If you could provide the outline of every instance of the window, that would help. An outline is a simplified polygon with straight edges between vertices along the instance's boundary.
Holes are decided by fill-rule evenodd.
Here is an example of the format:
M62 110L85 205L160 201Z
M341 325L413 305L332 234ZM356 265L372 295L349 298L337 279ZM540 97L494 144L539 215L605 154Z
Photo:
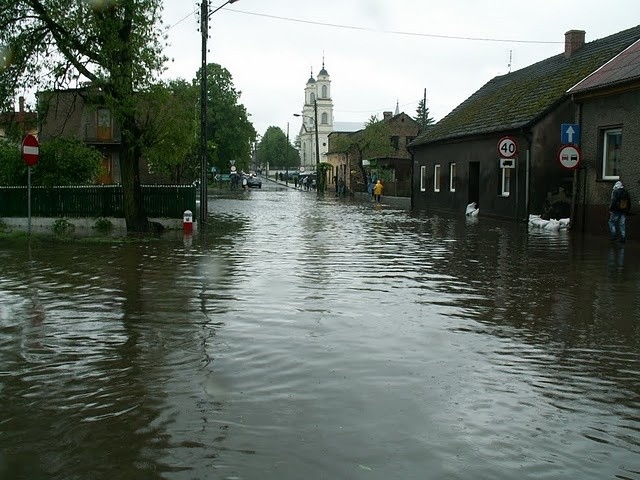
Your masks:
M321 123L323 124L327 124L328 122L328 116L326 112L323 112L321 116Z
M322 98L328 98L328 89L326 85L323 85L322 88Z
M315 93L310 93L310 103L312 103L316 100Z
M501 194L504 198L510 196L510 181L512 168L501 168L502 177L501 184Z
M399 136L392 136L391 139L391 144L392 148L396 151L399 150L400 143L400 139Z
M620 172L620 168L622 141L622 129L620 128L615 129L605 130L603 133L603 141L602 178L605 179L615 180L619 179Z
M438 164L434 165L434 192L440 192L440 166L441 165Z
M449 188L450 192L455 192L456 190L456 184L457 180L456 171L456 164L454 163L450 163L449 173L449 177L450 181Z
M424 192L425 191L426 191L427 180L426 171L426 166L421 166L420 169L420 191Z

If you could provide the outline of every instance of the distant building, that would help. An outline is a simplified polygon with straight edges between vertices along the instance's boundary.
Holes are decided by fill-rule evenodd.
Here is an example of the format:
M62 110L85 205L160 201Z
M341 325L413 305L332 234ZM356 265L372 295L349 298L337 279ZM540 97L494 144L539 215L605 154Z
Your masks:
M8 139L12 137L16 138L23 137L28 134L38 135L37 126L37 113L28 111L25 110L25 98L22 96L19 97L19 111L0 113L0 139Z
M387 124L390 135L389 140L392 150L388 155L368 158L365 160L367 174L370 180L374 176L383 180L385 195L411 197L411 177L412 169L411 156L406 146L416 138L420 129L419 124L407 114L400 111L397 106L395 115L390 111L383 112L383 117L381 121ZM329 191L333 189L338 192L343 185L349 192L364 192L367 187L363 181L357 157L353 152L345 153L336 151L335 145L340 137L359 135L365 128L365 124L357 124L361 127L356 131L334 131L329 136L330 149L326 161L332 165L332 172L327 183Z

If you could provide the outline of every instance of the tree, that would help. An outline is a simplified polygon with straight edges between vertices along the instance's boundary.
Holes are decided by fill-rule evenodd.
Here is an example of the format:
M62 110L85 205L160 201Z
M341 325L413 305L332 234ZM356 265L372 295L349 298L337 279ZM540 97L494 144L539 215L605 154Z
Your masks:
M285 133L280 127L274 126L269 126L263 135L258 147L258 163L262 166L269 165L273 167L277 167L289 169L296 168L300 165L300 160L299 151L289 142L287 145L287 138Z
M199 124L198 113L199 89L184 80L178 79L154 85L140 95L137 122L141 125L143 149L142 154L154 172L169 177L172 182L178 184L185 180L192 181L198 178L199 165L198 154L198 144Z
M2 0L0 11L0 105L7 105L18 89L34 88L48 90L63 89L89 81L106 107L112 111L121 128L120 166L123 189L124 211L128 231L140 232L149 230L149 223L145 214L139 175L139 161L143 151L141 126L136 122L137 93L150 84L163 68L161 20L162 0L79 1L75 0Z
M252 144L256 137L256 133L245 108L239 101L242 92L235 90L230 72L219 64L209 63L207 67L207 125L206 129L207 147L207 155L209 167L214 166L220 171L228 171L231 160L235 161L235 166L240 170L250 168L251 162ZM192 80L195 87L200 84L201 72L198 70L197 79Z
M387 156L394 152L390 142L391 134L389 126L384 120L379 121L375 115L370 117L363 130L347 135L340 135L335 140L333 151L346 154L349 157L355 157L362 178L362 182L366 191L368 180L367 170L364 165L364 160Z
M435 120L429 116L429 109L426 105L426 99L422 99L419 103L416 112L416 120L420 126L422 132L427 126L435 123Z
M78 140L62 139L55 139L40 144L40 157L38 163L32 167L32 184L36 186L60 186L89 184L94 183L100 172L102 156L95 148L86 146ZM28 168L24 162L18 145L0 141L0 184L7 185L27 185Z

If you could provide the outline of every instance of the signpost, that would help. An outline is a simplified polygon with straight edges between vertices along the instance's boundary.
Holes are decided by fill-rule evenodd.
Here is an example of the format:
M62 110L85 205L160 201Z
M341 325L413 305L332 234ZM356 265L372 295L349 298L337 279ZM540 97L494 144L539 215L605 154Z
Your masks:
M572 170L577 168L580 162L581 152L580 148L575 145L562 145L558 152L558 160L562 166L567 169Z
M561 124L561 144L571 144L580 145L580 124Z
M500 139L497 146L498 151L500 158L511 158L515 157L518 153L518 146L516 141L513 137L505 136Z
M22 144L22 156L25 163L28 167L28 233L30 236L31 230L31 167L37 164L39 157L39 143L37 139L34 135L28 135L24 137Z

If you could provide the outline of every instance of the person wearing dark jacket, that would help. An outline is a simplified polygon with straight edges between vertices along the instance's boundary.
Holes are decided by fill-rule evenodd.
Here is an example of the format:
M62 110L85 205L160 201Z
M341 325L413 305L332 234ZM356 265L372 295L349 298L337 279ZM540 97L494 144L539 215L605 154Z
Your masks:
M630 195L629 194L624 187L621 181L617 181L613 187L610 206L609 208L610 214L608 222L609 231L611 240L615 240L619 233L621 243L626 242L626 217L630 211L631 203Z

